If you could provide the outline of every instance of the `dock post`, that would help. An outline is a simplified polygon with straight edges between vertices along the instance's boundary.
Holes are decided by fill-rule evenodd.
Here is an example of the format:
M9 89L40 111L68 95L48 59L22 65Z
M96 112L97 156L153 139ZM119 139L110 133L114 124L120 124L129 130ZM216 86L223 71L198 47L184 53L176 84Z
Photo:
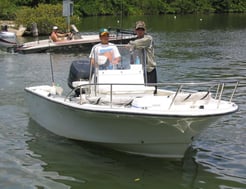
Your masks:
M37 24L36 23L32 23L32 33L33 37L37 37L38 35L38 31Z

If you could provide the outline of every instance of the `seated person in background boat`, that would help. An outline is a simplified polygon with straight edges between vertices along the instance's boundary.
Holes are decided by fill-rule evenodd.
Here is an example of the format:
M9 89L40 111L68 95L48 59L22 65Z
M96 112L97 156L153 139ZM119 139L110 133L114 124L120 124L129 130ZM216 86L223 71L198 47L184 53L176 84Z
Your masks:
M69 37L70 36L70 32L68 33L59 33L58 31L58 27L56 26L54 26L50 37L51 37L52 41L55 42L66 40L65 36L66 37Z
M134 49L139 50L144 49L146 50L147 68L147 82L150 83L157 83L157 79L156 64L155 60L153 44L153 40L152 36L145 34L146 30L146 26L144 21L137 21L136 23L135 30L137 37L134 41L130 41L129 44L131 48L131 49L136 50Z
M99 37L101 41L99 44L94 45L89 56L90 60L92 64L96 64L95 63L99 65L100 69L113 69L114 65L118 64L120 62L121 58L121 56L118 49L116 45L112 43L109 43L109 32L107 29L103 28L99 30Z
M1 31L8 31L8 25L1 25Z

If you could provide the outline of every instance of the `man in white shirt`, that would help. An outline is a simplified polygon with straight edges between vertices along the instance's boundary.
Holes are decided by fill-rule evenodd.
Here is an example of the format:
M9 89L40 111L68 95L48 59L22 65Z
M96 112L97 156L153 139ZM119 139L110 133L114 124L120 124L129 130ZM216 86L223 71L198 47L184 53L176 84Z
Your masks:
M109 43L109 32L107 29L103 28L99 30L99 38L100 36L101 43L94 45L89 56L90 59L92 64L96 64L101 65L108 63L109 63L111 67L114 65L118 64L120 62L121 56L118 49L115 44L111 43Z

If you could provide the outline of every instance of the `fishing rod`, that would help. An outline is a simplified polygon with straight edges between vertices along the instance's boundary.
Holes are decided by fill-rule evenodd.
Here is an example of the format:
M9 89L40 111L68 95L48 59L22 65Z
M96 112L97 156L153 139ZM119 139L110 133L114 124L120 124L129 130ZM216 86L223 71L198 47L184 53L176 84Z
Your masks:
M117 35L117 36L121 35L121 44L123 41L123 34L125 34L136 35L135 31L124 29L122 29L123 25L123 11L124 13L123 9L124 5L123 7L123 0L121 0L121 9L120 20L117 20L117 24L119 28L111 28L109 25L108 29L109 31L113 30L116 31Z
M134 31L125 29L115 28L108 27L108 29L109 31L114 30L118 33L127 34L137 35L136 34Z

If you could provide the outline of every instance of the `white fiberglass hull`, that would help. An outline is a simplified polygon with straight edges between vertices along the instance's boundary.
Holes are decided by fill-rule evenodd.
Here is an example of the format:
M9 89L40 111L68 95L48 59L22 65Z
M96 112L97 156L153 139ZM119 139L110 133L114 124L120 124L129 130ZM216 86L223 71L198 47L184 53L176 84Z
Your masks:
M182 158L186 150L191 143L193 138L217 119L221 114L204 116L192 115L188 116L176 115L164 115L151 113L142 109L117 108L102 106L97 106L89 104L80 104L68 100L64 101L64 98L58 96L49 95L49 93L41 92L33 87L25 89L27 93L26 98L31 116L35 121L48 130L58 135L73 139L97 143L117 150L135 154L158 157ZM236 107L230 111L237 111Z

